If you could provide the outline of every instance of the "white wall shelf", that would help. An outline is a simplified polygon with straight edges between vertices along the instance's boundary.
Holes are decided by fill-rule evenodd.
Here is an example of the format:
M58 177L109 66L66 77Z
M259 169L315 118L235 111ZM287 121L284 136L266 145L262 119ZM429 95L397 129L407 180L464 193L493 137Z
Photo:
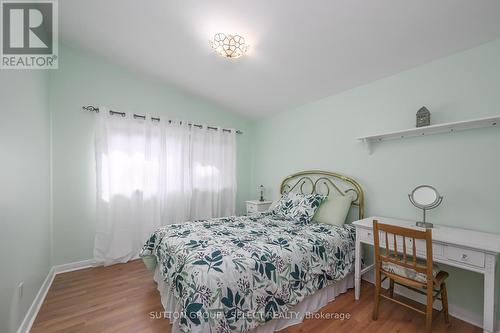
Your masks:
M389 140L410 138L413 137L425 136L434 134L449 133L470 129L497 126L500 124L500 116L496 116L492 117L480 118L470 120L446 123L408 129L360 137L356 139L361 140L367 144L370 154L372 150L372 144L375 143Z

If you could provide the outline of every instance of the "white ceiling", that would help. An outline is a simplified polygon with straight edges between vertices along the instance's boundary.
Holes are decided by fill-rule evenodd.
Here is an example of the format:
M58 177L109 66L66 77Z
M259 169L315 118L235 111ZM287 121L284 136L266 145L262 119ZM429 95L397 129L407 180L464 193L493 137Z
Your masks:
M375 80L430 61L495 39L500 38L500 1L496 0L297 0L229 0L225 1L179 0L64 0L59 2L60 33L63 43L84 49L140 72L164 80L192 93L225 106L234 111L254 118L281 111ZM244 57L234 60L225 59L213 53L208 44L208 40L216 31L242 34L251 46L249 53Z

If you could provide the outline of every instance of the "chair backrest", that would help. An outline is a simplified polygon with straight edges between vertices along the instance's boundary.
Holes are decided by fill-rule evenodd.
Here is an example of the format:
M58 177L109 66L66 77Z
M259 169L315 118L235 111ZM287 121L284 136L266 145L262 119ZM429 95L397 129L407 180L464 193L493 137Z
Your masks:
M433 277L432 231L429 228L424 231L408 228L380 223L376 220L373 220L375 261L377 265L378 270L382 262L386 262L412 269L418 272L426 274L428 279ZM417 262L416 244L417 240L424 240L426 245L426 263L424 264ZM381 247L380 238L385 239L384 245L385 249Z

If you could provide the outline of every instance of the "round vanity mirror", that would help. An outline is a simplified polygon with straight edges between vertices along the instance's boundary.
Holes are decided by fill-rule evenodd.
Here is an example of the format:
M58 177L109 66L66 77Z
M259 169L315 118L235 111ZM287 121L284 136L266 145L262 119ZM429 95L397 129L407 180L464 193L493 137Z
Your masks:
M432 206L436 201L439 197L439 193L432 187L427 185L421 185L413 190L411 194L412 197L415 204L420 208L424 208L428 206Z
M428 228L432 228L434 224L426 222L426 210L435 208L441 203L443 198L438 192L435 188L429 185L420 185L413 190L408 196L411 203L418 208L423 209L423 221L417 222L417 226Z

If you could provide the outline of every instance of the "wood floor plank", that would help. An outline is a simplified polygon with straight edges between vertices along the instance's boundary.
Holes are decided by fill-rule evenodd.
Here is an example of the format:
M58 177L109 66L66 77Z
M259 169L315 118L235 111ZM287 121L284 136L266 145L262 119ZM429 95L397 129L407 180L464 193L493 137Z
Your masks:
M60 274L56 276L31 330L32 333L157 333L171 333L171 327L167 319L151 319L150 312L164 312L151 272L147 271L140 259L128 263L105 267L91 268ZM325 314L349 314L351 318L343 320L308 318L301 324L292 326L280 332L287 333L299 333L304 332L327 333L331 332L342 333L368 332L373 333L419 333L425 331L425 318L417 313L393 303L382 301L378 321L373 321L371 317L372 312L373 288L370 283L362 283L362 291L360 300L355 302L353 290L348 291L319 311ZM455 318L451 318L451 325L447 326L442 315L435 314L433 333L481 333L481 329Z

